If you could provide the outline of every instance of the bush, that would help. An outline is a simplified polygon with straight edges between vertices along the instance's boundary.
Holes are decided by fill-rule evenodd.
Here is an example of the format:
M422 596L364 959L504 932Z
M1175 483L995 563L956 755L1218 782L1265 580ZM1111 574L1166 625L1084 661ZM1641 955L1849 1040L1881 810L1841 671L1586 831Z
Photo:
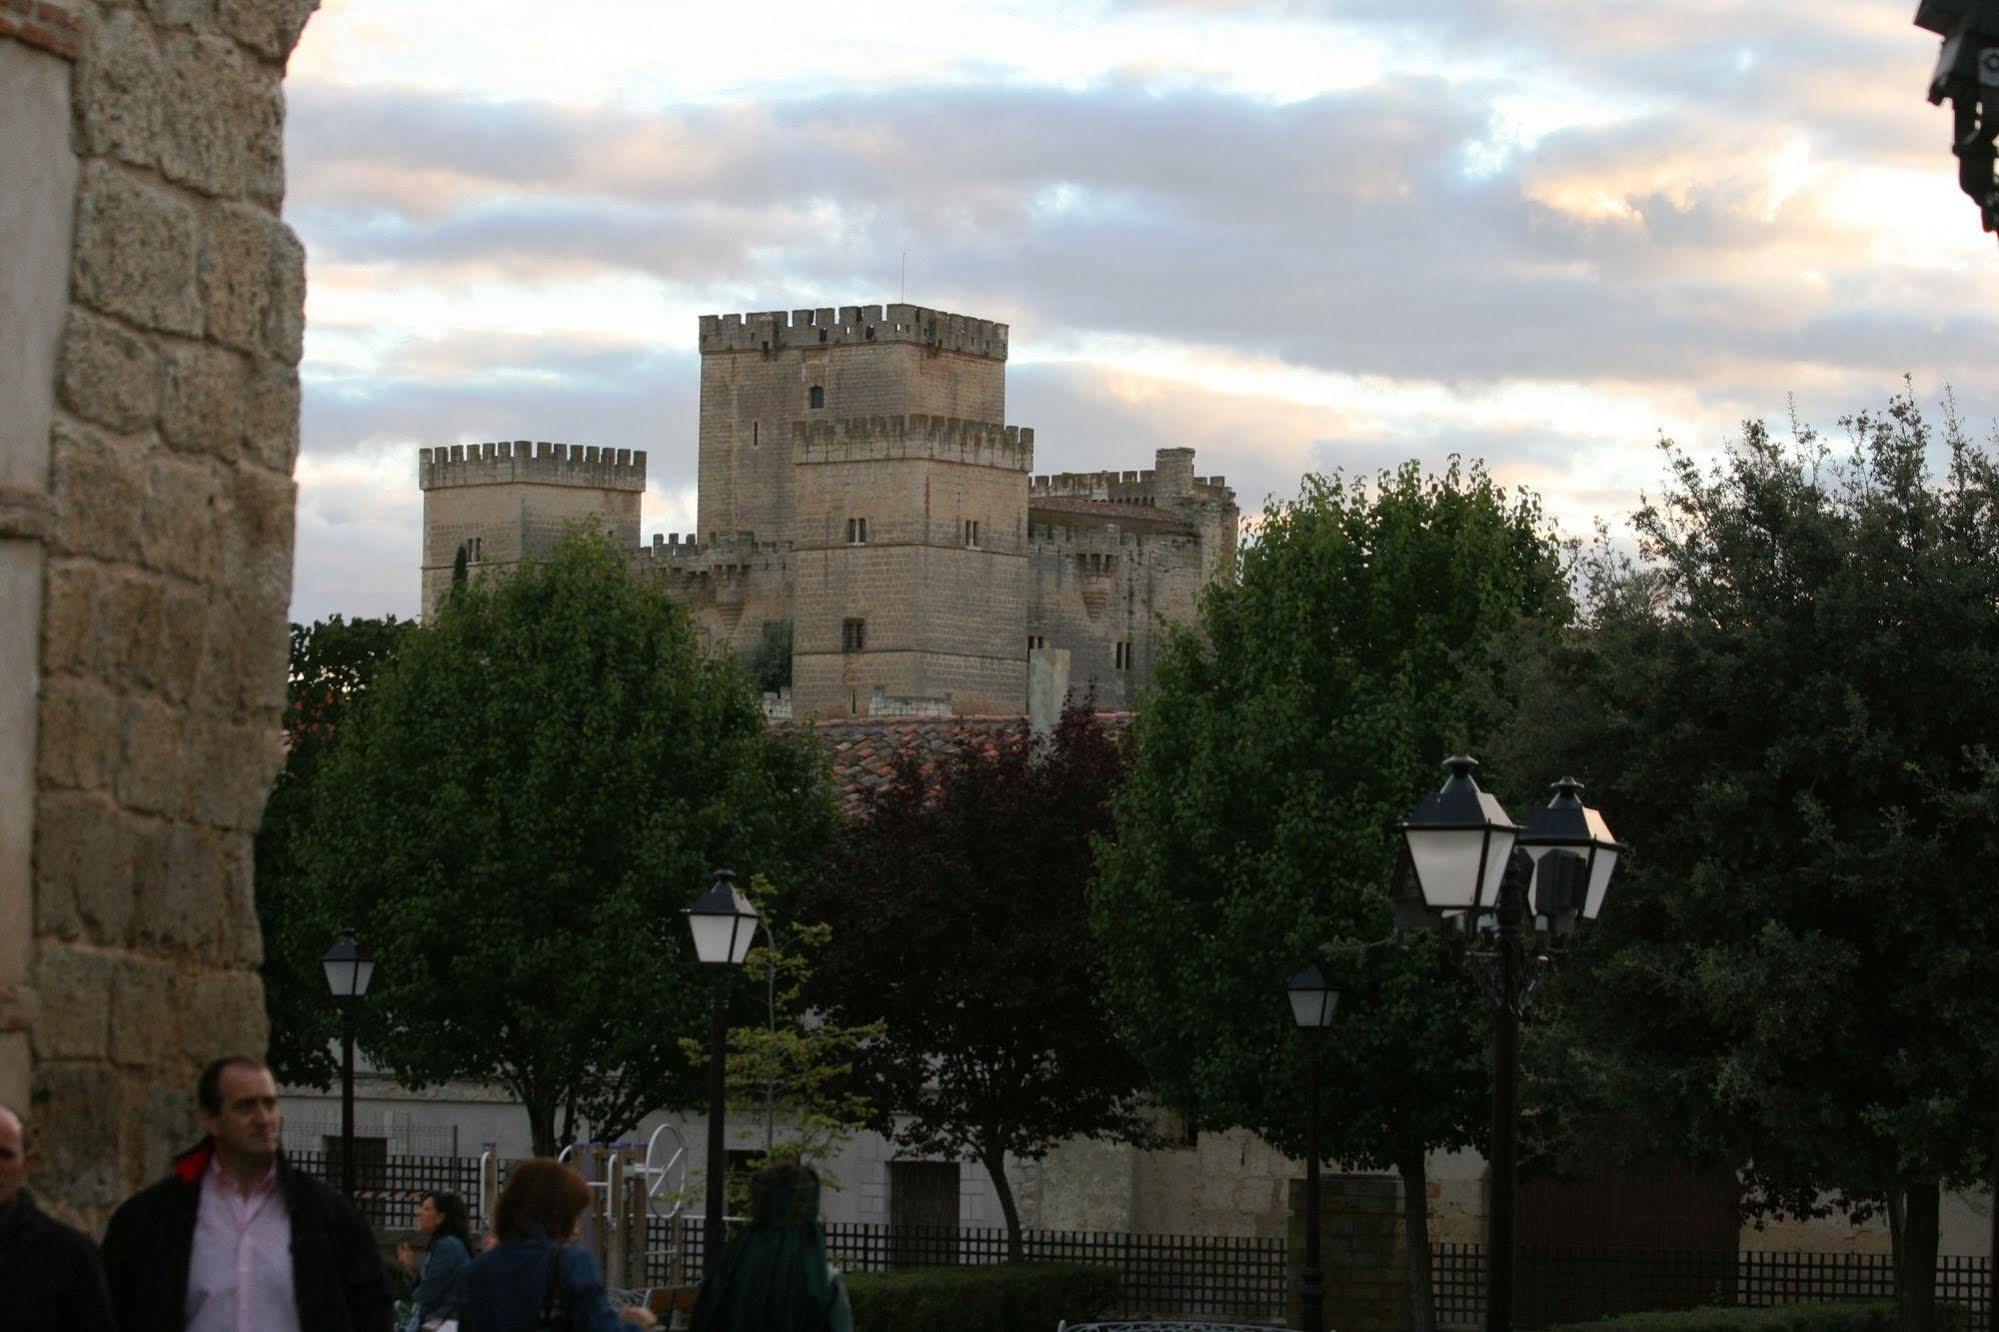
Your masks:
M1898 1308L1893 1300L1865 1301L1854 1300L1790 1304L1761 1308L1722 1306L1705 1306L1684 1310L1645 1312L1551 1329L1547 1332L1895 1332ZM1968 1321L1964 1307L1937 1302L1937 1326L1940 1332L1962 1332Z
M1080 1321L1100 1316L1116 1307L1120 1286L1118 1275L1109 1269L1080 1265L996 1265L930 1269L884 1274L850 1274L846 1279L856 1328L872 1332L1050 1332L1061 1320Z

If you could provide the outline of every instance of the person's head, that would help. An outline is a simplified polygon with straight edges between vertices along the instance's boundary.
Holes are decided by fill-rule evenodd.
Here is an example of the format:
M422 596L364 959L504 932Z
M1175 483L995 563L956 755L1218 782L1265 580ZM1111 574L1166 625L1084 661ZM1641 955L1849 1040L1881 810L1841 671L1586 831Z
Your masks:
M226 1056L208 1064L197 1083L197 1101L202 1129L213 1139L225 1165L267 1166L279 1149L281 1121L274 1078L264 1062L244 1056Z
M590 1189L579 1173L551 1159L526 1160L514 1167L494 1206L494 1231L503 1239L528 1238L538 1229L559 1244L571 1238L589 1203Z
M457 1194L446 1191L434 1191L424 1195L420 1201L416 1216L416 1225L433 1244L439 1239L447 1236L456 1238L470 1247L469 1212L464 1200Z
M30 1127L23 1115L4 1103L0 1103L0 1213L10 1209L23 1188L35 1154L34 1143Z
M752 1178L750 1186L750 1209L752 1226L775 1227L816 1224L818 1220L820 1184L817 1174L811 1167L799 1162L786 1160L764 1166Z

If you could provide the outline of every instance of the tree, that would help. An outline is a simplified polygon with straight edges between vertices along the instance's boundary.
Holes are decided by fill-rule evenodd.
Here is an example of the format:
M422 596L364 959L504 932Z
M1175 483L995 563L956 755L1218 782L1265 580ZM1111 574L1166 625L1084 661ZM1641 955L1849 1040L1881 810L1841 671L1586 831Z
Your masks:
M550 1152L587 1120L593 1133L614 1137L654 1109L698 1103L703 1088L673 1038L703 1029L707 996L679 914L723 863L766 876L782 904L822 851L835 818L822 762L802 732L770 731L734 660L702 661L684 607L631 569L627 556L599 535L576 532L543 560L464 587L404 642L397 661L348 717L338 746L310 783L313 818L299 855L327 920L360 928L379 959L360 1029L368 1054L414 1088L456 1077L499 1083L527 1107L536 1152Z
M269 1061L282 1082L328 1088L338 1068L331 1048L338 1029L319 960L332 940L305 895L308 891L295 852L312 807L308 794L312 776L334 746L348 708L395 657L399 644L415 624L394 618L346 620L338 614L309 626L292 623L287 703L283 720L287 758L271 793L255 843L256 906L265 948L261 971L270 1023Z
M809 899L809 914L833 928L812 992L828 1020L855 1026L879 1022L882 1032L857 1058L857 1077L876 1107L878 1129L912 1151L977 1159L991 1176L1007 1224L1011 1259L1023 1258L1019 1212L1006 1171L1006 1157L1038 1159L1064 1139L1084 1137L1148 1141L1140 1069L1118 1042L1097 993L1096 950L1088 932L1085 893L1092 837L1108 828L1108 802L1120 770L1117 744L1089 705L1069 706L1050 738L1035 739L1025 726L993 736L989 749L968 742L929 768L907 750L837 846L827 877Z
M1437 942L1424 937L1401 947L1368 946L1391 932L1388 898L1399 850L1392 826L1441 781L1440 762L1479 735L1478 681L1498 641L1524 619L1546 629L1571 614L1558 544L1548 535L1536 499L1497 488L1480 466L1428 476L1413 462L1372 482L1308 474L1299 499L1270 508L1233 577L1203 595L1199 628L1173 634L1135 726L1131 771L1115 802L1115 832L1101 846L1093 915L1115 1012L1159 1092L1198 1128L1245 1127L1298 1156L1307 1136L1305 1060L1281 992L1290 974L1315 961L1342 993L1341 1025L1324 1043L1330 1156L1402 1175L1415 1327L1430 1328L1425 1153L1478 1141L1487 1120L1487 1005Z
M761 693L774 693L792 684L793 626L790 620L766 622L758 642L743 656L744 668Z
M1601 547L1591 562L1584 625L1553 649L1525 657L1513 734L1536 733L1595 776L1597 801L1635 848L1593 943L1578 955L1564 1045L1598 1052L1579 1067L1604 1121L1626 1136L1730 1167L1751 1167L1751 1208L1812 1213L1829 1193L1840 1208L1884 1207L1893 1233L1904 1327L1931 1327L1940 1189L1967 1186L1988 1169L1999 1058L1999 992L1988 971L1999 931L1990 867L1999 844L1999 769L1986 745L1999 726L1999 470L1948 413L1940 438L1907 394L1844 422L1851 446L1840 454L1806 428L1787 444L1751 421L1720 463L1706 472L1668 441L1664 493L1637 513L1638 559Z

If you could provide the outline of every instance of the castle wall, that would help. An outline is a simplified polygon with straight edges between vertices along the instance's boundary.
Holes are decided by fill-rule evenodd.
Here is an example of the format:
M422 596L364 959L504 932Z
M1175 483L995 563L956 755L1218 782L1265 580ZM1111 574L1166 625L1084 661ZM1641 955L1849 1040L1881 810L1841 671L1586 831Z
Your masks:
M282 72L311 0L240 0L223 6L91 6L76 0L0 0L0 310L0 636L9 669L0 675L0 1098L25 1105L42 1133L36 1192L53 1211L93 1228L194 1132L191 1091L198 1065L223 1052L261 1053L266 1036L252 886L252 838L281 758L303 309L304 252L282 220Z
M702 650L712 652L726 646L744 655L760 644L765 626L793 620L793 577L789 544L726 539L707 545L681 541L675 533L670 545L658 534L636 553L640 571L663 580L670 591L688 605Z
M791 540L796 500L789 445L798 423L917 413L981 421L1003 421L1006 326L903 305L702 317L699 342L702 354L698 485L699 535L711 542L723 536L748 534L765 541ZM823 390L822 407L811 407L813 387Z

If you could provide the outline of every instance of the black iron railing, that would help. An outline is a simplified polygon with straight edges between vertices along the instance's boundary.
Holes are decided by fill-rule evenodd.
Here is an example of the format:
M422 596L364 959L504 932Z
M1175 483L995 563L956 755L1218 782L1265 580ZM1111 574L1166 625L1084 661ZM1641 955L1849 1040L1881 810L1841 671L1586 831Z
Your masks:
M1518 1251L1517 1325L1528 1328L1595 1319L1639 1310L1685 1308L1708 1304L1755 1307L1828 1300L1892 1298L1895 1292L1892 1262L1888 1255L1745 1250L1737 1252L1523 1247ZM1441 1244L1433 1246L1433 1293L1440 1328L1482 1327L1485 1308L1485 1256L1483 1244ZM1966 1309L1969 1332L1991 1332L1990 1258L1943 1255L1937 1269L1937 1299Z

